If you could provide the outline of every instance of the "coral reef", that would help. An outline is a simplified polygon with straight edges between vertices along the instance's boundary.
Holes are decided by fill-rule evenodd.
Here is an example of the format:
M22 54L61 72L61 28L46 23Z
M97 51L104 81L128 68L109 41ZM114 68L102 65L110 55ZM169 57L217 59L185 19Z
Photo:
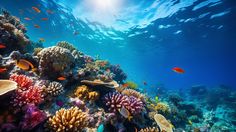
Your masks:
M69 50L56 46L52 46L54 47L45 48L42 50L37 54L39 58L39 68L41 75L46 76L50 78L55 78L55 75L61 75L66 74L66 72L70 71L70 70L73 65L75 61L73 56L72 55Z
M171 110L170 109L169 105L166 103L160 102L156 104L154 108L157 112L158 110L158 113L166 114L170 113Z
M143 111L144 105L145 104L141 101L142 100L133 96L131 96L127 99L129 99L129 106L128 104L127 108L133 116L134 115L141 113L142 109Z
M147 127L142 129L138 132L159 132L159 129L155 127Z
M61 83L54 81L52 82L50 82L48 86L44 86L44 89L43 89L46 94L52 96L57 96L63 93L64 92L64 88Z
M98 99L99 97L99 93L95 91L90 90L86 85L81 85L83 86L78 86L75 91L75 93L74 93L77 98L78 96L78 98L83 100L86 101L94 101Z
M49 118L48 123L50 127L51 130L58 132L63 132L65 131L70 132L81 131L86 127L88 126L88 115L76 107L72 107L69 109L65 109L63 108L56 112L56 113L53 117Z
M115 80L120 83L122 83L125 79L126 81L127 76L120 67L120 65L111 65L110 70L113 74L115 74L114 80Z
M27 89L31 86L33 85L33 80L25 75L12 74L9 79L16 82L21 89L25 89L23 88Z

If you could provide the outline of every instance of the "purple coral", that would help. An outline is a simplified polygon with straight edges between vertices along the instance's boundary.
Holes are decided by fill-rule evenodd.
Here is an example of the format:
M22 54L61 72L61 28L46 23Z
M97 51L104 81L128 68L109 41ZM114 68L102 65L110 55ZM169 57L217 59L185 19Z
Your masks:
M112 73L114 73L115 74L114 79L115 80L120 83L122 83L125 79L126 81L127 76L120 67L120 65L111 65L110 69Z
M24 119L21 123L21 126L22 130L30 130L32 129L42 122L47 119L46 113L45 113L40 110L33 104L28 104L30 105L27 105L25 109L26 113L25 114Z
M126 96L117 92L111 92L113 93L109 93L105 95L105 102L106 106L110 107L109 108L108 110L115 113L116 112L123 106L125 107L129 105L129 100L128 96Z
M127 108L131 113L133 115L137 114L141 112L144 106L144 103L141 101L142 100L133 96L130 96L129 99L129 104Z

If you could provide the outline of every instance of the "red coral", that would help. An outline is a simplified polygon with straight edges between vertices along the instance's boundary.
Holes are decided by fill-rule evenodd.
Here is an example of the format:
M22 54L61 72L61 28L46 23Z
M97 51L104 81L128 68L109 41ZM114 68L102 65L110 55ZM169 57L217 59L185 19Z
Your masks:
M21 108L26 105L29 104L33 104L37 105L43 101L43 98L42 91L41 87L35 86L30 86L26 91L18 90L16 92L15 96L13 98L13 106Z
M105 101L106 107L107 105L109 107L109 111L113 112L117 112L118 110L122 108L123 105L125 107L129 105L129 100L128 96L126 96L117 92L112 92L114 93L109 93L106 95L105 96Z
M21 89L26 89L24 88L28 89L31 85L32 87L33 81L33 80L25 75L12 74L9 79L16 82Z

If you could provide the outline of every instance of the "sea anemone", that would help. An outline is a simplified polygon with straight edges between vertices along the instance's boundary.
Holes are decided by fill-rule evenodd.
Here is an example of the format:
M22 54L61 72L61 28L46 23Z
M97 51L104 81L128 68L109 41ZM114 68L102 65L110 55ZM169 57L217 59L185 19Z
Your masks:
M105 100L105 104L108 108L108 110L115 113L116 112L120 109L123 107L121 106L127 107L129 104L129 100L128 96L126 96L117 92L113 92L106 94L104 98Z
M156 127L147 127L142 129L138 132L159 132L159 129Z
M35 86L31 86L25 91L21 91L23 90L18 89L13 97L13 102L12 102L14 107L19 108L17 107L21 108L26 105L28 104L32 104L36 105L40 104L43 100L42 90L41 87Z
M49 84L44 90L46 93L47 94L51 96L57 96L61 94L62 92L63 94L64 89L61 83L54 81L50 83Z
M31 85L32 87L33 81L33 80L25 75L12 74L9 79L10 80L15 81L18 85L20 88L21 89L26 89L30 87Z
M127 99L129 99L129 106L128 104L127 108L130 112L133 116L134 115L138 114L143 110L144 104L141 100L142 99L137 98L133 96L131 96Z
M49 124L51 130L58 132L63 132L67 131L70 132L83 131L81 130L88 126L88 115L81 110L76 107L71 107L70 109L66 109L62 108L56 112L56 113L53 117L49 118L48 124Z

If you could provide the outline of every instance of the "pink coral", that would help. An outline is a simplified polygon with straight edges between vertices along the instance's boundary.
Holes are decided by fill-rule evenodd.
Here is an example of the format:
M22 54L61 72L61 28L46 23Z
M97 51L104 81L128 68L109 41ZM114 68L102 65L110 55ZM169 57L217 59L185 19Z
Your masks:
M12 74L9 79L16 82L21 89L27 88L26 89L30 87L31 85L32 87L33 81L33 80L25 75Z
M105 101L106 107L107 105L109 107L109 111L113 112L117 112L120 108L122 108L123 105L125 107L129 105L129 100L128 96L126 96L117 92L112 92L114 93L109 93L106 95L105 96Z
M23 91L19 89L18 91L17 89L15 96L13 96L13 106L21 108L26 105L31 103L37 105L43 101L42 91L41 87L35 86L31 86L25 91Z
M128 104L127 108L130 112L133 116L134 115L137 114L141 112L144 106L144 103L141 101L142 100L133 96L130 96L129 99L129 106Z

